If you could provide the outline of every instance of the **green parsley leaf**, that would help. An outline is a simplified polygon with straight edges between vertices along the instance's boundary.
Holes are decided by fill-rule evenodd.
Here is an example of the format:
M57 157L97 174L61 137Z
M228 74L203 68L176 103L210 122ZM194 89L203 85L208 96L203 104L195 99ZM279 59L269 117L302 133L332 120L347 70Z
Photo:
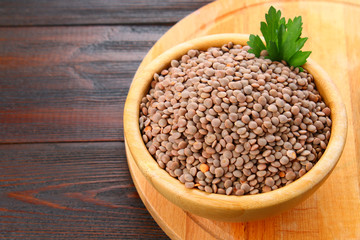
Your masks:
M280 53L278 47L277 49L277 45L276 42L272 41L271 40L267 46L267 49L269 56L270 59L274 61L281 61L280 57Z
M252 53L253 53L257 56L259 56L261 51L266 49L264 44L260 37L258 35L256 36L252 34L251 34L249 38L250 41L248 43L251 48L250 50L249 48L249 52Z
M301 65L305 64L306 60L309 56L312 53L309 51L304 51L306 52L298 51L290 58L289 63L290 66L303 66Z
M311 53L310 51L299 51L304 45L308 38L301 38L302 28L302 20L301 16L296 17L292 20L290 18L286 24L285 18L281 18L281 11L271 6L268 12L265 16L266 22L261 22L260 29L264 37L266 46L258 35L250 35L249 41L247 43L252 48L248 51L259 57L262 50L267 50L269 59L273 61L279 61L283 60L291 66L296 67L302 66Z

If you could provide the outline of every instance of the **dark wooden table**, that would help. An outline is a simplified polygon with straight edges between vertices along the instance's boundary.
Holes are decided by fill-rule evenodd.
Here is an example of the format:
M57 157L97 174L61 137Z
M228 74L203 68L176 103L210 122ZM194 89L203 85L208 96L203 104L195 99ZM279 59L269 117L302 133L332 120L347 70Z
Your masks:
M108 0L104 1L92 0L81 1L67 0L58 1L42 0L1 0L0 6L0 238L17 239L21 238L32 239L167 239L167 237L154 221L142 203L131 180L126 161L123 138L122 114L124 102L133 76L142 59L154 43L175 23L188 14L211 1L209 0Z

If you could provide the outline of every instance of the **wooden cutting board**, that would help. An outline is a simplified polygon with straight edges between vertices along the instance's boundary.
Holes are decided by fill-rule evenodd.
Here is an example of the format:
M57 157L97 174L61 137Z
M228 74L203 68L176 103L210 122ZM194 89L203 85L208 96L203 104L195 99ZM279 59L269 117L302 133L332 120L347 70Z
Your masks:
M286 18L302 15L304 24L303 36L309 37L304 50L312 50L311 58L318 62L331 76L339 90L347 109L349 125L347 141L343 154L337 166L325 184L312 196L294 209L277 216L260 221L244 223L229 223L212 221L185 212L168 201L158 193L145 179L141 174L128 151L128 164L135 184L141 198L149 211L160 226L172 239L326 239L360 239L360 73L360 2L356 0L309 0L305 1L293 0L274 1L258 0L220 0L212 3L196 11L181 21L168 31L154 46L147 55L140 66L138 72L153 59L164 51L177 44L196 37L218 33L251 33L260 34L260 21L264 21L264 16L271 4L281 11Z

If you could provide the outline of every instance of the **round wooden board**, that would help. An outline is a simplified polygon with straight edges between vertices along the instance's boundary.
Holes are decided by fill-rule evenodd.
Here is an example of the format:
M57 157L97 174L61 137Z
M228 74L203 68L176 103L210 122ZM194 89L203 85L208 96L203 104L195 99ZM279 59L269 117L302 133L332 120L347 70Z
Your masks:
M360 239L360 150L359 146L360 132L360 79L358 72L360 68L360 3L356 0L309 0L305 1L295 0L272 1L264 0L220 0L212 3L189 15L173 27L157 42L144 59L138 70L138 73L153 59L164 51L177 44L196 37L218 33L249 33L260 34L260 21L264 21L264 14L271 5L281 10L286 18L302 15L304 24L303 36L308 36L309 40L305 45L305 50L313 50L311 58L318 62L329 74L337 86L347 108L349 127L346 146L339 162L332 174L322 187L310 198L295 208L280 215L260 221L245 223L232 223L218 222L202 218L185 212L161 196L146 180L138 169L127 149L128 164L133 180L141 198L149 211L160 226L172 239Z

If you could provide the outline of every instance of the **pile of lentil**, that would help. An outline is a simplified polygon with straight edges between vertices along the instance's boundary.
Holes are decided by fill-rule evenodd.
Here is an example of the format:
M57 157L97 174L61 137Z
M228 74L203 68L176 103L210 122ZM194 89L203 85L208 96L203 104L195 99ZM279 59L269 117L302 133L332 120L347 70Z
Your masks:
M264 50L259 58L248 52L249 46L234 45L231 41L220 48L212 47L206 51L190 50L178 60L172 60L170 67L154 75L149 92L142 100L140 107L140 117L139 121L144 143L160 167L164 169L173 177L184 183L186 188L196 188L210 193L242 195L268 192L289 184L302 176L311 169L323 153L329 141L331 124L330 110L323 101L313 81L313 76L306 71L300 72L298 68L289 67L283 62L274 62L264 57L268 54Z

